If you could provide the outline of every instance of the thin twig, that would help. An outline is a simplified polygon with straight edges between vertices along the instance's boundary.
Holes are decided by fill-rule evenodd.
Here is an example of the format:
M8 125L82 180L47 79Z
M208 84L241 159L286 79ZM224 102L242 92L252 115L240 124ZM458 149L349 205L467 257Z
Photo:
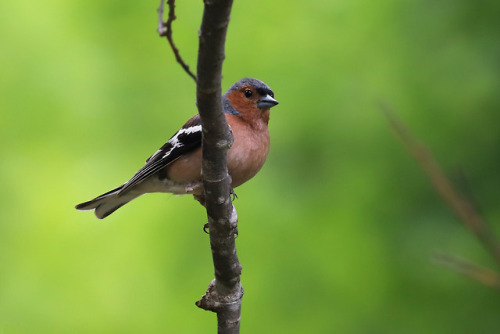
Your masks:
M172 22L176 19L175 10L175 0L166 0L169 7L169 12L167 21L163 21L164 4L164 0L162 0L158 9L158 32L161 37L166 37L171 47L177 61L189 76L193 78L196 83L197 79L196 76L190 70L189 65L187 65L181 57L178 49L174 43L172 35Z
M459 258L451 255L445 254L439 254L433 255L433 260L437 263L445 266L474 280L487 286L495 288L500 290L500 275L496 272L490 269L480 266L476 264Z
M486 223L470 201L456 190L449 181L432 155L423 145L416 140L405 126L395 115L391 108L385 104L381 104L382 110L388 119L391 125L408 150L414 157L420 165L431 181L438 193L453 211L462 221L476 236L480 240L484 246L492 255L496 261L500 266L500 243L494 233Z

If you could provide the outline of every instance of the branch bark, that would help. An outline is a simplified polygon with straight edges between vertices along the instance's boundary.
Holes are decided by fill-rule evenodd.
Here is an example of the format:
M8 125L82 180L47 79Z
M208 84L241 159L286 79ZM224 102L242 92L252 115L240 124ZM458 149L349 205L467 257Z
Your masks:
M216 312L218 320L218 333L239 333L241 304L243 292L240 281L241 267L236 253L235 236L237 232L237 214L230 197L231 189L231 179L228 173L226 162L227 151L233 143L233 137L223 112L221 90L222 66L225 55L224 51L226 34L232 6L232 0L204 0L204 10L199 39L199 47L197 71L197 104L203 128L203 160L202 165L205 194L204 203L207 210L208 222L215 274L215 279L211 282L205 295L195 304L200 308Z

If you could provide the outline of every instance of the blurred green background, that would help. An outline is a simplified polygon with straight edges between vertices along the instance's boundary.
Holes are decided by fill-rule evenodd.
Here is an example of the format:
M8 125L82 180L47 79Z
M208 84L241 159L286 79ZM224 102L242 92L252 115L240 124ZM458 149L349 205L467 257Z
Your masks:
M378 106L379 100L391 104L411 130L430 148L448 173L464 170L485 216L499 231L500 147L500 1L418 1L364 0L312 2L307 1L235 1L227 40L223 90L244 76L257 77L270 85L281 104L271 111L272 148L266 165L257 177L237 190L240 237L237 241L245 291L242 318L243 333L499 333L499 293L431 262L435 251L456 254L494 268L492 260L477 241L447 209L417 165L391 131ZM195 85L176 63L167 43L156 34L158 1L4 1L0 3L0 100L1 148L0 177L0 333L215 333L217 317L194 306L214 275L207 236L201 229L207 218L203 209L190 197L156 194L144 196L100 222L92 213L75 211L73 206L125 182L195 111ZM174 37L186 61L195 69L202 1L178 1Z

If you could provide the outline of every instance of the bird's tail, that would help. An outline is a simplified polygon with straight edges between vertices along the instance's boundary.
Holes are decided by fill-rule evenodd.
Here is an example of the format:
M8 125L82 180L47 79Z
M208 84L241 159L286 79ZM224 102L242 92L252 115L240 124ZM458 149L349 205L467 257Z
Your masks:
M135 193L130 191L123 193L119 193L123 186L121 186L97 197L89 201L76 205L75 208L79 210L91 210L95 209L95 214L97 218L102 219L106 217L125 204L137 197L141 195L141 193Z

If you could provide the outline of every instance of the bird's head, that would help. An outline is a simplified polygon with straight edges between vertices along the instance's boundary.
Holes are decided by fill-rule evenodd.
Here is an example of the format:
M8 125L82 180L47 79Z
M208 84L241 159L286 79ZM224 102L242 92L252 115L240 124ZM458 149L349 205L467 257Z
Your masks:
M254 112L259 110L263 111L267 111L278 104L278 102L274 97L273 91L263 82L257 79L251 78L243 78L232 85L224 95L223 98L224 111L231 114L238 115Z

